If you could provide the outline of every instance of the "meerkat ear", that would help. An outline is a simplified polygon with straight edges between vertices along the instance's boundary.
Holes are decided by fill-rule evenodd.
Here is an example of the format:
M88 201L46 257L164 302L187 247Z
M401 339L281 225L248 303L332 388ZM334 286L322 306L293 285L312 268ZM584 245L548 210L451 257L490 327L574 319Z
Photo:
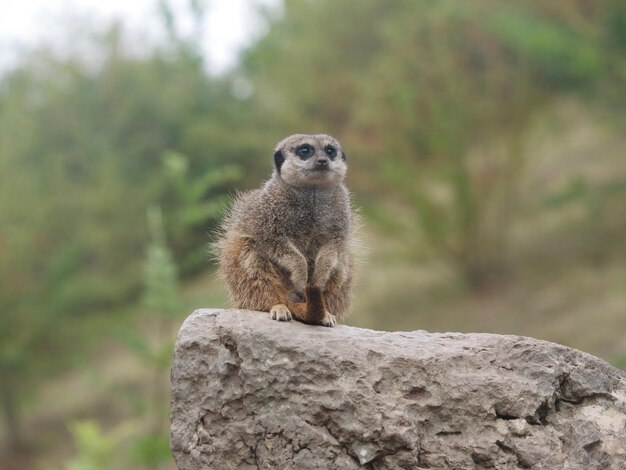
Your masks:
M274 160L278 173L280 174L281 167L285 160L285 158L283 154L280 150L277 150L274 154Z
M347 161L347 156L345 152L343 150L342 153L342 158L344 162Z

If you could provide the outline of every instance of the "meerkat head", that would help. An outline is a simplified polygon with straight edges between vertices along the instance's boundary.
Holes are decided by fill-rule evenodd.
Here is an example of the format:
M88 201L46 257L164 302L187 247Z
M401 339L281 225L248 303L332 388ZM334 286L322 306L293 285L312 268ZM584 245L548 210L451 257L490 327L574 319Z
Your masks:
M275 174L291 186L302 188L326 188L336 186L344 180L347 169L346 156L337 140L329 135L321 134L314 135L296 134L283 139L277 146L274 154Z

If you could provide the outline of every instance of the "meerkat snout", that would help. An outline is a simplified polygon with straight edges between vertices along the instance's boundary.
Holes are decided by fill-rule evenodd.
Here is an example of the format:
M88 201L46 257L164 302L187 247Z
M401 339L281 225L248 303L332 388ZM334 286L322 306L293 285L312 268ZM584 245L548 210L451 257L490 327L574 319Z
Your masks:
M316 167L319 169L323 170L327 170L328 168L328 159L325 157L318 157L316 161Z

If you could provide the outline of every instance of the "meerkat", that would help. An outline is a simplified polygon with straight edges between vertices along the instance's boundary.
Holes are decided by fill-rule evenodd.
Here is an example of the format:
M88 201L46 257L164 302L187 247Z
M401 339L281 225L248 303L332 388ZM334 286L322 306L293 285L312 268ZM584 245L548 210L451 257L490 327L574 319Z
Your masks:
M238 195L225 219L215 246L220 272L226 283L232 304L237 308L269 312L273 320L288 321L294 318L305 323L333 327L349 308L353 278L353 259L355 215L351 207L350 197L344 182L347 170L347 158L339 142L331 136L322 134L315 135L297 134L285 138L276 146L273 156L273 175L261 188Z

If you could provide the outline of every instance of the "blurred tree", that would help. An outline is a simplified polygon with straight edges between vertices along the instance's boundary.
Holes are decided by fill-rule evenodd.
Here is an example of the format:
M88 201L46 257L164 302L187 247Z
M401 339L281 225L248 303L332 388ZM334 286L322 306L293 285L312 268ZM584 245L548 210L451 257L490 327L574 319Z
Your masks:
M117 424L112 431L103 432L97 422L75 422L70 427L76 448L76 455L66 462L65 469L74 470L144 468L159 469L172 460L169 444L169 431L167 397L167 381L173 345L172 323L177 321L184 306L180 292L177 266L167 244L162 211L159 206L154 205L147 209L147 221L149 240L145 256L143 302L150 315L150 331L141 333L125 328L118 329L117 336L142 362L149 374L150 380L139 389L124 391L124 397L133 405L134 415Z
M0 81L0 311L0 395L4 424L13 447L19 444L20 405L39 381L66 366L91 339L83 326L90 322L89 312L121 304L139 295L141 283L141 251L147 228L141 221L147 206L156 201L177 214L171 226L174 252L191 261L183 265L185 275L208 260L203 251L208 241L207 231L237 174L233 166L248 150L227 137L237 113L221 111L242 106L228 91L229 81L205 77L202 61L190 47L179 44L158 46L144 55L134 55L126 42L122 26L114 25L102 33L82 40L98 53L85 57L79 54L62 57L44 48L27 55L19 65L4 74ZM171 168L170 176L163 173L162 155L175 148L185 153L183 173ZM208 175L186 185L182 174L187 172L197 175ZM210 134L223 136L213 146ZM208 128L209 138L201 132Z
M196 271L206 266L207 256L207 250L206 245L207 233L215 229L229 198L224 192L224 188L240 180L241 174L239 167L234 165L225 165L192 179L189 174L189 158L180 153L169 150L164 157L164 166L170 191L165 192L165 202L167 210L171 236L179 251L177 255L185 271Z
M151 372L151 382L148 389L150 398L142 400L145 404L145 410L143 431L135 437L134 452L136 460L149 468L157 468L158 464L171 459L169 444L168 407L164 406L167 402L166 385L173 346L171 322L178 317L183 309L183 304L179 290L177 269L167 245L161 209L157 205L149 208L147 215L150 238L146 256L145 275L144 302L151 315L154 328L148 340L129 331L124 332L123 338L144 361Z

